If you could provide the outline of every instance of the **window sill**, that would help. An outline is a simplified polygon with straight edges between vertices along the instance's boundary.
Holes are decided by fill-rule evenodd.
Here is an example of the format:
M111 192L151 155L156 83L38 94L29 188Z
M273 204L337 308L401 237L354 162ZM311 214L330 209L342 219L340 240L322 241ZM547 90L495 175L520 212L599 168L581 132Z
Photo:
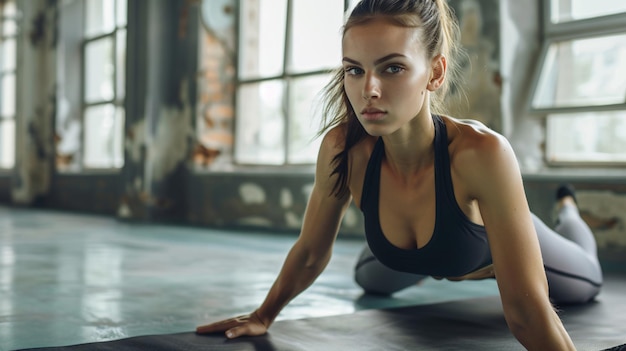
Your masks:
M523 180L530 181L544 180L549 181L596 181L626 183L626 169L622 168L611 168L607 167L601 168L586 168L564 167L555 167L551 168L547 168L534 171L522 171Z
M93 169L91 170L83 170L79 171L69 170L57 170L54 172L54 176L59 177L66 177L87 176L98 176L109 175L113 176L121 174L121 169L105 169L99 170Z
M271 166L235 165L229 164L231 165L221 165L213 167L193 167L192 170L193 175L200 176L231 175L235 174L269 176L273 175L284 176L314 176L315 172L315 165L293 165Z

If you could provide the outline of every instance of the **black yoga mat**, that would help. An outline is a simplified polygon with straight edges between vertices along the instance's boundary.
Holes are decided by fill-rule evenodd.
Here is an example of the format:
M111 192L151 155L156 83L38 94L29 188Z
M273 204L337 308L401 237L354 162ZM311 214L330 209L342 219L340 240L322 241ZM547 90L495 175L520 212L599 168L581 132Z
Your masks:
M321 350L325 351L368 350L481 350L523 350L522 346L516 341L506 326L498 296L428 305L375 310L364 310L351 314L328 317L277 321L266 336L228 340L222 335L201 336L191 333L143 336L113 341L54 348L39 348L35 350L66 351L121 351L132 350L149 351L233 350L242 351L304 351ZM606 281L603 291L594 302L580 306L560 306L560 315L578 350L597 350L626 351L626 276L611 276Z

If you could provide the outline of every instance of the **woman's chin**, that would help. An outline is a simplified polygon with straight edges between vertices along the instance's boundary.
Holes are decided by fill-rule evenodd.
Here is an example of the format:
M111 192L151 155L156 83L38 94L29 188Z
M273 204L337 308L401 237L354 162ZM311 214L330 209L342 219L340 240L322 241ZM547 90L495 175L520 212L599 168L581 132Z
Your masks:
M371 136L378 137L388 135L392 132L388 126L378 125L374 125L368 124L370 125L365 124L367 125L363 125L363 127L367 134Z

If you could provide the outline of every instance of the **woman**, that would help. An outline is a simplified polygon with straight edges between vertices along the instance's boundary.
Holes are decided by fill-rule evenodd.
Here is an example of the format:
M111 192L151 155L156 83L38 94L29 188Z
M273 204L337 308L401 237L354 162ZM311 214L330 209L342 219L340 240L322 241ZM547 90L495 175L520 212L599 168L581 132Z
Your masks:
M445 0L398 1L390 0L363 0L353 10L343 31L343 66L327 89L326 125L317 163L315 183L306 211L300 236L289 253L280 273L261 306L251 314L199 327L197 333L225 331L228 338L264 334L284 306L313 282L327 265L343 214L352 200L363 210L369 248L363 251L355 272L356 281L368 292L388 294L415 283L426 276L455 280L497 278L506 321L515 337L528 349L555 350L575 349L572 342L552 306L550 298L560 302L585 302L598 294L602 276L595 254L593 237L578 215L572 191L561 193L561 226L569 228L567 232L581 237L583 247L550 230L529 211L518 166L512 148L504 138L480 124L432 114L441 103L453 68L458 28Z

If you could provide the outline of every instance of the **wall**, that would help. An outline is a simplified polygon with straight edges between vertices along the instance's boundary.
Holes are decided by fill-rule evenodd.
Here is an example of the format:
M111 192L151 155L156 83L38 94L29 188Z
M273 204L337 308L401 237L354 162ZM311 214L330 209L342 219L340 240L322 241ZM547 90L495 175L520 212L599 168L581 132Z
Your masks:
M606 270L626 272L626 186L623 176L574 176L570 175L563 175L529 174L525 175L525 184L528 200L532 210L547 224L553 224L555 219L553 206L554 202L555 191L562 182L570 182L577 190L577 198L580 214L593 231L598 247L598 254L602 263Z
M56 111L55 84L55 55L56 1L18 2L18 8L22 15L22 19L18 21L19 30L17 46L18 64L16 74L17 97L16 106L16 164L12 177L11 195L14 202L23 205L31 203L50 190L53 161L53 123Z
M10 177L6 175L0 173L0 204L5 203L10 203L11 201L10 191L11 187Z

